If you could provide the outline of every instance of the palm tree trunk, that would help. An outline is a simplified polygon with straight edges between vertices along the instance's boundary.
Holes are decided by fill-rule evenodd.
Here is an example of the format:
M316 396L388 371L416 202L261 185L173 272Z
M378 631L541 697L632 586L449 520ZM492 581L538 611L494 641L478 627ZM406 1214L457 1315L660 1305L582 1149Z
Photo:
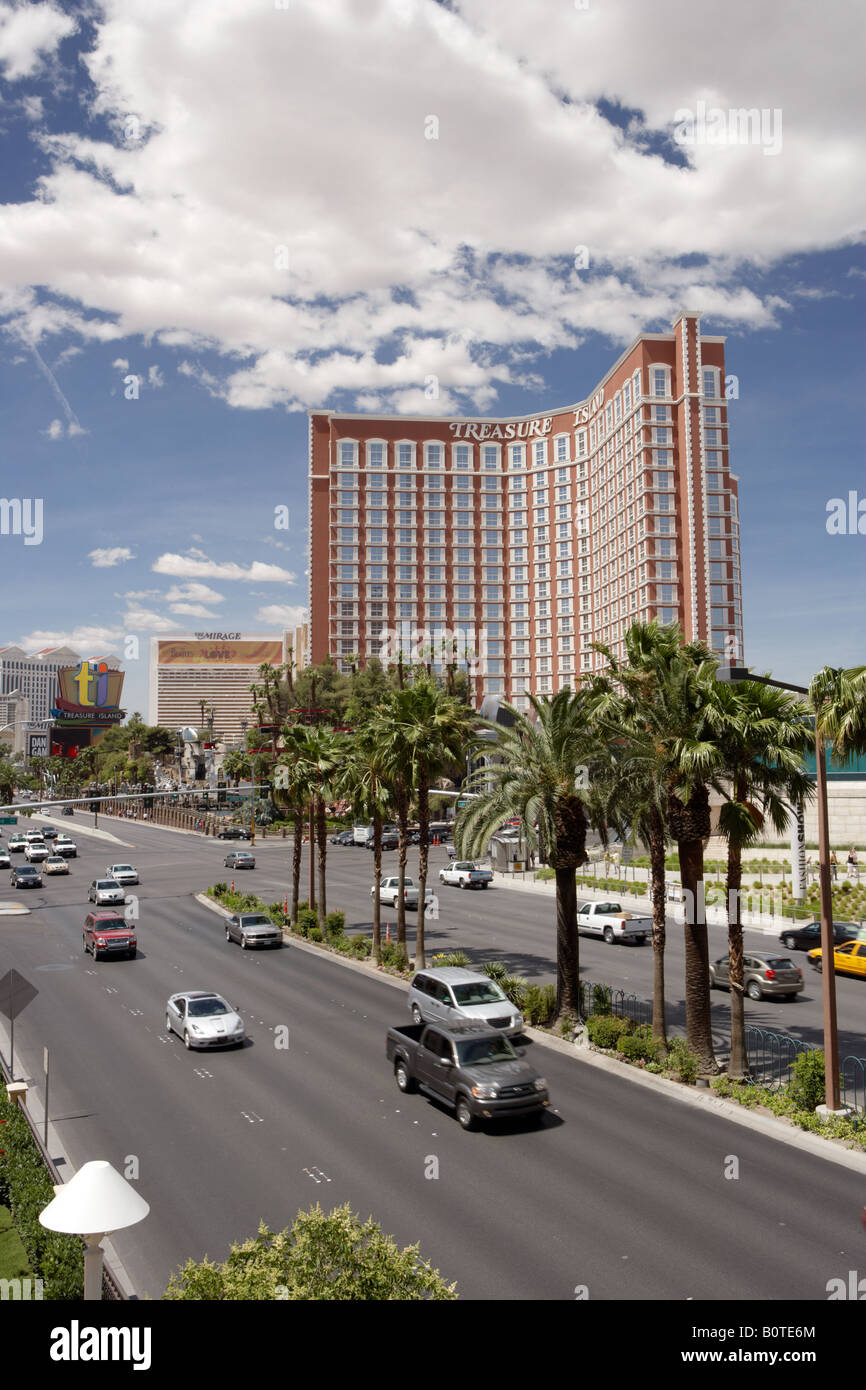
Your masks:
M406 925L404 891L405 876L408 848L408 799L402 778L398 778L395 787L397 803L397 815L399 835L398 862L397 943L405 948L406 940Z
M577 901L575 871L573 866L555 868L557 928L557 974L556 1017L569 1014L577 1020L580 1016L579 951L577 924Z
M652 1028L653 1035L666 1045L665 988L666 905L665 898L665 837L663 820L657 808L653 807L650 812L649 825L650 873L653 923L652 938L654 958L653 983L653 1005Z
M744 949L740 899L740 890L742 879L742 857L740 844L734 837L729 839L726 883L728 916L730 1011L731 1044L727 1075L735 1079L743 1079L747 1074L744 1029ZM734 793L740 802L745 802L747 791L744 778L740 777Z
M297 807L294 812L294 835L292 865L292 899L291 922L293 926L297 926L303 839L303 814L301 808Z
M316 840L315 827L315 812L314 801L311 800L309 806L309 834L310 838L309 845L309 879L308 902L310 908L316 910L315 860L315 844Z
M705 921L700 922L696 919L703 916L703 839L678 841L678 852L682 885L685 895L685 980L686 1042L698 1059L702 1073L715 1074L719 1071L713 1048L710 1005L708 933Z
M316 801L316 824L318 844L318 894L319 898L318 909L319 919L324 931L324 921L327 913L326 896L326 865L327 845L325 803L323 796L317 796Z
M379 894L381 881L382 847L382 819L378 811L373 811L373 818L374 889L373 904L372 954L376 965L381 965L381 906Z
M420 970L426 968L425 945L425 897L428 867L429 845L429 789L426 775L422 771L418 781L418 806L420 835L419 864L418 912L416 938L415 961L415 969Z

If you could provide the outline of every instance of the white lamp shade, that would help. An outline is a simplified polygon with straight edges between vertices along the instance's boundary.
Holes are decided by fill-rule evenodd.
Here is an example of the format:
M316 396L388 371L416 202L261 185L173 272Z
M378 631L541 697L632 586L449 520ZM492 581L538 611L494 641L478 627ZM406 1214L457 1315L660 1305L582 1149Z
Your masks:
M81 1234L110 1233L135 1224L149 1214L149 1205L128 1182L105 1159L86 1162L39 1215L40 1223L48 1229L66 1233Z

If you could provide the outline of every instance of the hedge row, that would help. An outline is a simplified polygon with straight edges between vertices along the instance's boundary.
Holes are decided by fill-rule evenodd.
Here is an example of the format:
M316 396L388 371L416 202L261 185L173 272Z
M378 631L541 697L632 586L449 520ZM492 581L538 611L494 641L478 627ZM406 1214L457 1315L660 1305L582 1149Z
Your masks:
M0 1096L0 1204L8 1207L34 1273L44 1281L43 1298L53 1300L79 1299L83 1297L83 1248L79 1237L51 1232L39 1224L39 1215L54 1197L52 1178L34 1141L24 1113L1 1091Z

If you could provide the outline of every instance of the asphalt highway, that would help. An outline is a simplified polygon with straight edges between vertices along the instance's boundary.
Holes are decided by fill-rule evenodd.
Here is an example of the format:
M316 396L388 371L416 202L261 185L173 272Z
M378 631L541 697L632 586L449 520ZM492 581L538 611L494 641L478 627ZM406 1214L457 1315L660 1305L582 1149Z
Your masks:
M824 1299L827 1279L846 1273L862 1240L863 1176L531 1043L527 1054L548 1079L554 1108L540 1132L525 1124L466 1135L449 1113L420 1095L401 1096L385 1059L385 1032L408 1017L403 989L294 948L252 953L226 943L220 918L193 900L193 892L231 874L221 863L227 846L154 828L101 819L128 847L80 836L70 878L48 879L42 892L0 892L4 902L17 896L32 909L28 917L0 917L0 974L13 965L40 993L16 1021L16 1073L40 1087L42 1047L52 1050L51 1117L74 1166L99 1156L130 1172L152 1207L148 1219L113 1240L139 1294L159 1297L172 1270L188 1257L224 1259L230 1243L254 1234L261 1217L278 1230L318 1200L326 1209L343 1202L379 1221L402 1245L420 1240L422 1253L469 1299L572 1299L581 1284L593 1299ZM458 945L497 953L534 979L550 978L551 905L513 890L443 894L431 946ZM123 859L141 872L138 960L94 963L80 948L88 881ZM249 1039L240 1050L196 1054L164 1032L167 995L184 988L216 989L241 1011ZM363 850L333 850L329 906L346 908L350 923L369 921L369 856ZM260 866L243 879L267 900L283 895L291 843L274 840L255 846ZM593 978L611 978L611 970L651 970L651 952L586 941L581 954ZM680 987L673 943L668 973L674 1001ZM739 1179L723 1176L731 1154L739 1158ZM75 817L55 822L76 834Z

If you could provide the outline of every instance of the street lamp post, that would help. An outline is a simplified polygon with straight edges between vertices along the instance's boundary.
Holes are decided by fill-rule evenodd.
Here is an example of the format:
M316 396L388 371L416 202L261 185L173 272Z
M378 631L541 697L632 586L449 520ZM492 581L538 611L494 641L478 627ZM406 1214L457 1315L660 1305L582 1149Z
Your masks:
M84 1164L69 1183L56 1186L54 1199L40 1212L39 1221L46 1229L82 1236L85 1242L84 1267L84 1300L97 1301L102 1299L103 1252L101 1242L106 1236L135 1224L149 1215L149 1205L128 1182L106 1160L94 1160Z
M821 948L825 1081L825 1104L817 1109L822 1113L847 1113L841 1103L836 996L830 856L830 844L825 742L816 726L815 737L818 834L818 860L821 912ZM716 674L717 680L734 683L746 680L776 687L797 694L808 695L809 689L753 674L746 667L720 666Z

